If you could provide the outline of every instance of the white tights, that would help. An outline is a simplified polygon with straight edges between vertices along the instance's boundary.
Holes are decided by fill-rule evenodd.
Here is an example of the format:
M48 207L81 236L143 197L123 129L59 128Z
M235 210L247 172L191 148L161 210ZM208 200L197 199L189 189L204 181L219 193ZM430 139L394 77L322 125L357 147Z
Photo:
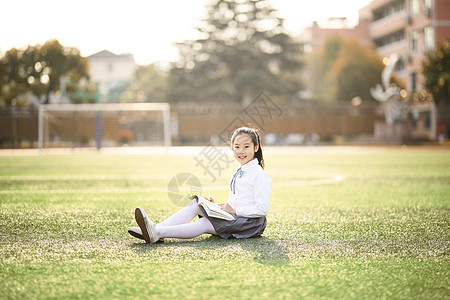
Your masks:
M195 222L189 223L198 215L204 216L203 212L200 209L195 200L194 200L187 205L176 213L157 225L156 226L157 233L159 238L179 238L186 239L195 237L204 233L208 233L210 234L217 235L216 231L209 220L205 217L201 218Z

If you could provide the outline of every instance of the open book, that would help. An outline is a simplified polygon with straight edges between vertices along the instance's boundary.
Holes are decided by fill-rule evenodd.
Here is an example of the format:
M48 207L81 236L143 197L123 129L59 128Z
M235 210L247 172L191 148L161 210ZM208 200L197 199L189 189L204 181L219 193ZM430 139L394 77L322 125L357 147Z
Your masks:
M234 220L234 217L229 213L223 210L216 204L211 202L204 198L197 195L194 195L189 198L193 199L197 199L198 205L203 207L208 216L216 218L224 219L225 220Z

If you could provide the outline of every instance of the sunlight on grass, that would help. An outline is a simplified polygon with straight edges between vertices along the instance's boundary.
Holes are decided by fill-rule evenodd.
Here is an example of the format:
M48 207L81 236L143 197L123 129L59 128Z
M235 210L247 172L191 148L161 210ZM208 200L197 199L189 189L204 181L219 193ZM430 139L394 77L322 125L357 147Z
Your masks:
M450 272L450 156L448 151L436 149L366 148L344 150L332 147L315 153L313 147L308 151L278 155L272 149L266 157L267 170L274 182L268 225L263 237L245 240L225 240L207 235L188 240L166 239L164 243L148 245L128 235L127 228L135 225L133 208L143 206L154 221L160 222L180 208L168 199L167 184L173 176L182 172L191 172L201 179L203 193L210 191L217 200L226 199L228 181L236 166L232 165L216 180L212 180L196 167L192 156L172 155L138 155L0 156L0 298L135 298L139 296L165 298L196 298L217 297L217 290L225 290L228 298L315 298L358 299L362 298L437 299L448 297ZM341 181L325 184L313 183L340 175Z

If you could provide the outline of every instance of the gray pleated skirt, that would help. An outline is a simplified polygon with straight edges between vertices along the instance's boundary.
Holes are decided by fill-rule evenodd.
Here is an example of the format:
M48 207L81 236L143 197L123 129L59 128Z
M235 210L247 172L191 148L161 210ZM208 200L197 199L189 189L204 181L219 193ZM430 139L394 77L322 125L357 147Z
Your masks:
M267 224L266 217L252 218L245 217L241 216L233 215L234 220L225 220L213 217L207 216L207 215L203 207L200 206L200 208L206 217L212 224L214 228L218 235L222 238L227 239L232 237L240 239L246 238L257 237L261 235L264 231Z

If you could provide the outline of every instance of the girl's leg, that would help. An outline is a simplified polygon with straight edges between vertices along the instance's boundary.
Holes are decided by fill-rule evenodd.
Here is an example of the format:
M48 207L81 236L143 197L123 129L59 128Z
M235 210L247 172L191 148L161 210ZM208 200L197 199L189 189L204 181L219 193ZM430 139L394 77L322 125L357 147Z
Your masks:
M173 215L157 225L157 227L162 226L170 226L183 224L188 223L192 220L198 215L202 215L203 217L203 213L200 209L195 200L194 200L190 202L190 203L180 210Z
M195 237L204 233L208 233L210 234L217 235L215 230L210 221L206 218L202 218L194 222L185 224L168 226L162 226L162 223L158 224L156 227L157 234L159 238L179 238L186 239Z

